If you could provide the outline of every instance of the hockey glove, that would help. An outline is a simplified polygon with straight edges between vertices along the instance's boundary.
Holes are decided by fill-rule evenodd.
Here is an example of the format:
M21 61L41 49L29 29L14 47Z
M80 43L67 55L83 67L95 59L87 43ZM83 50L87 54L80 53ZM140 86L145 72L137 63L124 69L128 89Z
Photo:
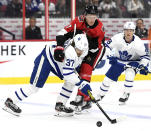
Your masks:
M140 69L140 74L147 75L148 74L148 70L147 66L145 66L141 64L141 65L138 66L139 71Z
M63 62L65 56L64 52L64 48L61 46L57 46L54 51L54 59L59 62Z
M79 88L79 89L83 95L83 96L87 95L85 96L89 96L88 91L88 90L91 91L93 90L91 88L89 82L83 80L79 80L81 81L75 85L80 87Z
M107 57L109 60L109 64L117 64L117 58L113 56L109 57L108 55Z

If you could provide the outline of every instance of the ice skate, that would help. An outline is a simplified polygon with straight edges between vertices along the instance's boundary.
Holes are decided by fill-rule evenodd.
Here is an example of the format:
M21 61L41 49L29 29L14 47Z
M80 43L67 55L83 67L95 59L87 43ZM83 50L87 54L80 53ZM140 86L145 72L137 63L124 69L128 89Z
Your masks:
M19 116L22 111L17 105L13 103L13 101L9 98L8 97L4 104L6 105L2 108L2 109L7 112L12 114L16 116Z
M76 114L80 114L85 112L89 112L88 111L92 106L92 102L90 101L84 101L84 100L83 96L78 96L80 95L77 96L75 101L71 101L70 104L72 108L75 112Z
M55 108L56 112L55 116L61 117L65 117L72 116L74 115L74 111L69 107L67 107L64 105L62 104L64 103L59 103L61 102L57 103L56 104Z
M128 93L124 92L123 96L120 98L119 99L119 103L120 101L119 105L125 105L127 100L129 99L130 93Z

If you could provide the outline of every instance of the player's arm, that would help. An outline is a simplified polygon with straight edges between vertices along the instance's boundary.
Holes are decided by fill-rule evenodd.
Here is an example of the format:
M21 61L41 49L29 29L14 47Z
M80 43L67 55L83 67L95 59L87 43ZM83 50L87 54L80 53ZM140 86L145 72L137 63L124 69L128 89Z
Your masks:
M111 56L115 57L117 54L117 50L116 49L118 46L118 41L117 43L116 39L114 35L112 38L105 42L106 52L106 56L113 57Z
M76 23L76 19L72 21L70 21L72 22L63 29L58 32L56 38L57 44L58 46L62 46L63 47L64 46L64 42L70 38L73 38L74 30L74 26Z
M150 60L148 52L143 42L138 43L138 46L136 47L136 51L139 56L140 56L140 60L138 68L140 69L140 74L142 74L147 75L148 73L147 74L148 70L148 64Z
M113 36L112 38L105 42L105 47L106 47L111 50L115 48L116 48L116 47L118 43L116 39L118 39L116 37L118 36Z
M62 62L64 59L64 45L65 41L69 39L69 38L73 38L74 32L74 27L76 23L77 25L76 20L75 18L75 20L71 21L70 25L67 26L63 29L59 31L56 37L57 45L57 46L54 52L54 57L56 61ZM76 33L78 33L80 32L76 30Z

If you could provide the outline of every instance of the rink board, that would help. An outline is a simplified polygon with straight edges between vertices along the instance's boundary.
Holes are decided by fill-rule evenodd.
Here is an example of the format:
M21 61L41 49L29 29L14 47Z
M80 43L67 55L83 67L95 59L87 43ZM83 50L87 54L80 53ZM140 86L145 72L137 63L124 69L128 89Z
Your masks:
M1 57L0 62L0 67L1 71L0 76L0 84L28 84L29 82L30 76L34 65L34 61L35 59L40 53L45 46L45 45L50 44L52 43L50 42L43 42L45 41L37 42L23 42L17 41L19 42L1 42L0 45L0 53ZM104 79L106 71L107 71L110 66L108 63L109 62L105 59L102 59L104 60L100 63L99 64L95 70L94 72L93 70L92 82L101 81ZM50 75L47 81L47 83L59 83L64 82L52 74L50 72ZM138 80L148 80L151 78L150 75L145 76L141 75L137 75L135 79ZM124 74L118 79L121 81L123 81L125 79ZM147 45L148 40L143 42Z

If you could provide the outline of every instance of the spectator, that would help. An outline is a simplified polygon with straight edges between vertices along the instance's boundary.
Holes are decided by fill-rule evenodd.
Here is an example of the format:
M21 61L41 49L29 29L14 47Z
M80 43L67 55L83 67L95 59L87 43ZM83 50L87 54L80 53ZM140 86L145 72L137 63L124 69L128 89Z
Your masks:
M32 16L35 16L40 17L42 13L39 8L39 4L41 3L41 0L26 0L26 17L28 18Z
M2 31L0 29L0 40L4 40L4 36Z
M151 0L144 0L145 13L145 15L148 19L148 17L151 18Z
M76 15L78 16L82 14L83 14L83 8L87 6L88 5L90 5L90 0L78 0L76 3Z
M125 6L124 5L124 0L118 0L116 1L117 7L118 12L119 10L119 18L124 17L124 18L127 17L127 10Z
M26 40L37 39L42 39L42 36L40 27L36 26L36 18L35 17L31 17L29 20L29 25L26 29Z
M0 5L8 5L8 3L12 0L0 0Z
M100 5L99 4L99 0L93 0L93 4L96 6Z
M5 16L8 17L22 17L22 3L21 5L20 0L13 0L7 5L6 10Z
M51 3L51 0L48 1L49 3L48 2L49 6L49 14L56 14L55 9L55 5L52 1ZM42 3L39 4L39 8L43 13L44 15L45 11L45 0L42 0Z
M144 7L143 3L139 0L125 0L125 5L127 9L129 16L129 17L134 18L143 17L144 13Z
M56 14L61 15L59 16L63 16L67 15L67 9L66 4L66 0L62 0L58 1L58 3L56 5Z
M102 18L115 18L119 15L117 14L118 12L117 8L116 10L117 6L116 8L116 3L111 0L103 0L99 5L98 9L99 9L101 19Z
M135 35L139 36L141 38L147 38L148 36L148 31L144 26L144 24L143 19L138 19L136 22L136 24Z

